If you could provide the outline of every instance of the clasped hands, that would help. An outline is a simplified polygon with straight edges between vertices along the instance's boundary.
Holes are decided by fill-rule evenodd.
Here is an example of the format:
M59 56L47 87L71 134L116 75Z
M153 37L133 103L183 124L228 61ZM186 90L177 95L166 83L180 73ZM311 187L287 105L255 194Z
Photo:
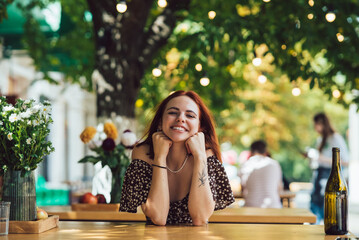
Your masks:
M205 136L203 132L197 132L197 133L190 137L185 141L185 145L187 150L187 153L193 155L196 160L199 156L203 155L206 156L205 141ZM157 132L152 135L152 139L154 151L154 155L156 156L160 156L167 157L169 150L171 147L173 143L171 139L165 135L162 131L158 131L160 132Z

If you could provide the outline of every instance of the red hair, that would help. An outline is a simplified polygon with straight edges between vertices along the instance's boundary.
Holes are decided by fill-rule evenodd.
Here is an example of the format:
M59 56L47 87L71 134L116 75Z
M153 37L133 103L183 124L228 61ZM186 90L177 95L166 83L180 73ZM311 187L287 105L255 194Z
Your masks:
M171 94L166 98L157 106L155 115L144 136L145 140L139 144L149 144L149 153L150 158L154 159L154 152L153 148L152 135L157 131L162 119L163 114L165 110L167 103L174 98L181 96L187 96L191 98L197 105L199 109L200 123L200 131L204 132L205 138L205 144L206 149L211 149L216 157L222 162L219 144L215 130L215 126L213 118L209 110L206 106L203 101L198 94L193 91L186 91L180 90Z

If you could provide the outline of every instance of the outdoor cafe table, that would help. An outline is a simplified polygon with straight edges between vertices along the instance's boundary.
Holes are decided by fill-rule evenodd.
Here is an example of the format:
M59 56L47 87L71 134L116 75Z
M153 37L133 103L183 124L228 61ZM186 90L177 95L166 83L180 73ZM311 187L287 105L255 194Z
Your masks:
M276 240L280 239L303 240L334 240L338 236L325 235L323 225L261 224L232 224L210 223L205 226L198 226L198 227L182 225L168 226L161 226L147 225L142 222L94 222L88 221L84 222L78 221L59 221L59 227L39 234L10 234L6 236L0 237L0 239L15 240L66 240L109 239L133 240L142 239L177 240L189 239L187 240L210 239L222 240L229 239L255 239ZM348 236L354 237L353 234Z
M296 193L293 192L288 190L284 190L280 192L280 197L283 207L291 207L292 204L291 203L294 198L295 198L296 194ZM243 193L240 191L234 191L233 193L234 197L238 200L239 199L243 199Z
M295 208L270 209L245 207L239 208L230 207L225 209L217 211L210 217L209 222L224 223L274 223L278 224L282 223L287 224L291 224L316 223L316 216L307 209ZM60 221L65 220L70 220L79 221L83 220L98 221L146 221L145 216L138 207L138 213L132 213L112 211L71 211L71 206L50 206L42 208L52 215L59 215Z

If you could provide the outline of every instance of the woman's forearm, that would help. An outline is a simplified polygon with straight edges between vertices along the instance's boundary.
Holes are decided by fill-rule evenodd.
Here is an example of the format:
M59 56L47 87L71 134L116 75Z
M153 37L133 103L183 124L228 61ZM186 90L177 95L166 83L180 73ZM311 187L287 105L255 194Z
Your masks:
M207 167L207 161L206 156L196 158L194 162L193 174L190 191L188 204L189 212L191 216L194 225L203 225L207 223L209 218L212 214L214 210L215 203L213 198L209 183Z
M153 223L157 225L165 225L166 223L169 210L169 206L170 202L169 197L168 181L167 174L167 170L159 167L153 166L153 170L151 186L146 202L142 205L142 209L145 215L150 218ZM155 160L155 164L162 166L164 165Z

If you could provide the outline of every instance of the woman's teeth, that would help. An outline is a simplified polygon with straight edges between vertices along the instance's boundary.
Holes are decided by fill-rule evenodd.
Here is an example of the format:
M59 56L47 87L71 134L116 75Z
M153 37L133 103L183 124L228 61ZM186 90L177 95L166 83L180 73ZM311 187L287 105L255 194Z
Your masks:
M185 131L185 129L181 127L173 127L172 129L181 131Z

